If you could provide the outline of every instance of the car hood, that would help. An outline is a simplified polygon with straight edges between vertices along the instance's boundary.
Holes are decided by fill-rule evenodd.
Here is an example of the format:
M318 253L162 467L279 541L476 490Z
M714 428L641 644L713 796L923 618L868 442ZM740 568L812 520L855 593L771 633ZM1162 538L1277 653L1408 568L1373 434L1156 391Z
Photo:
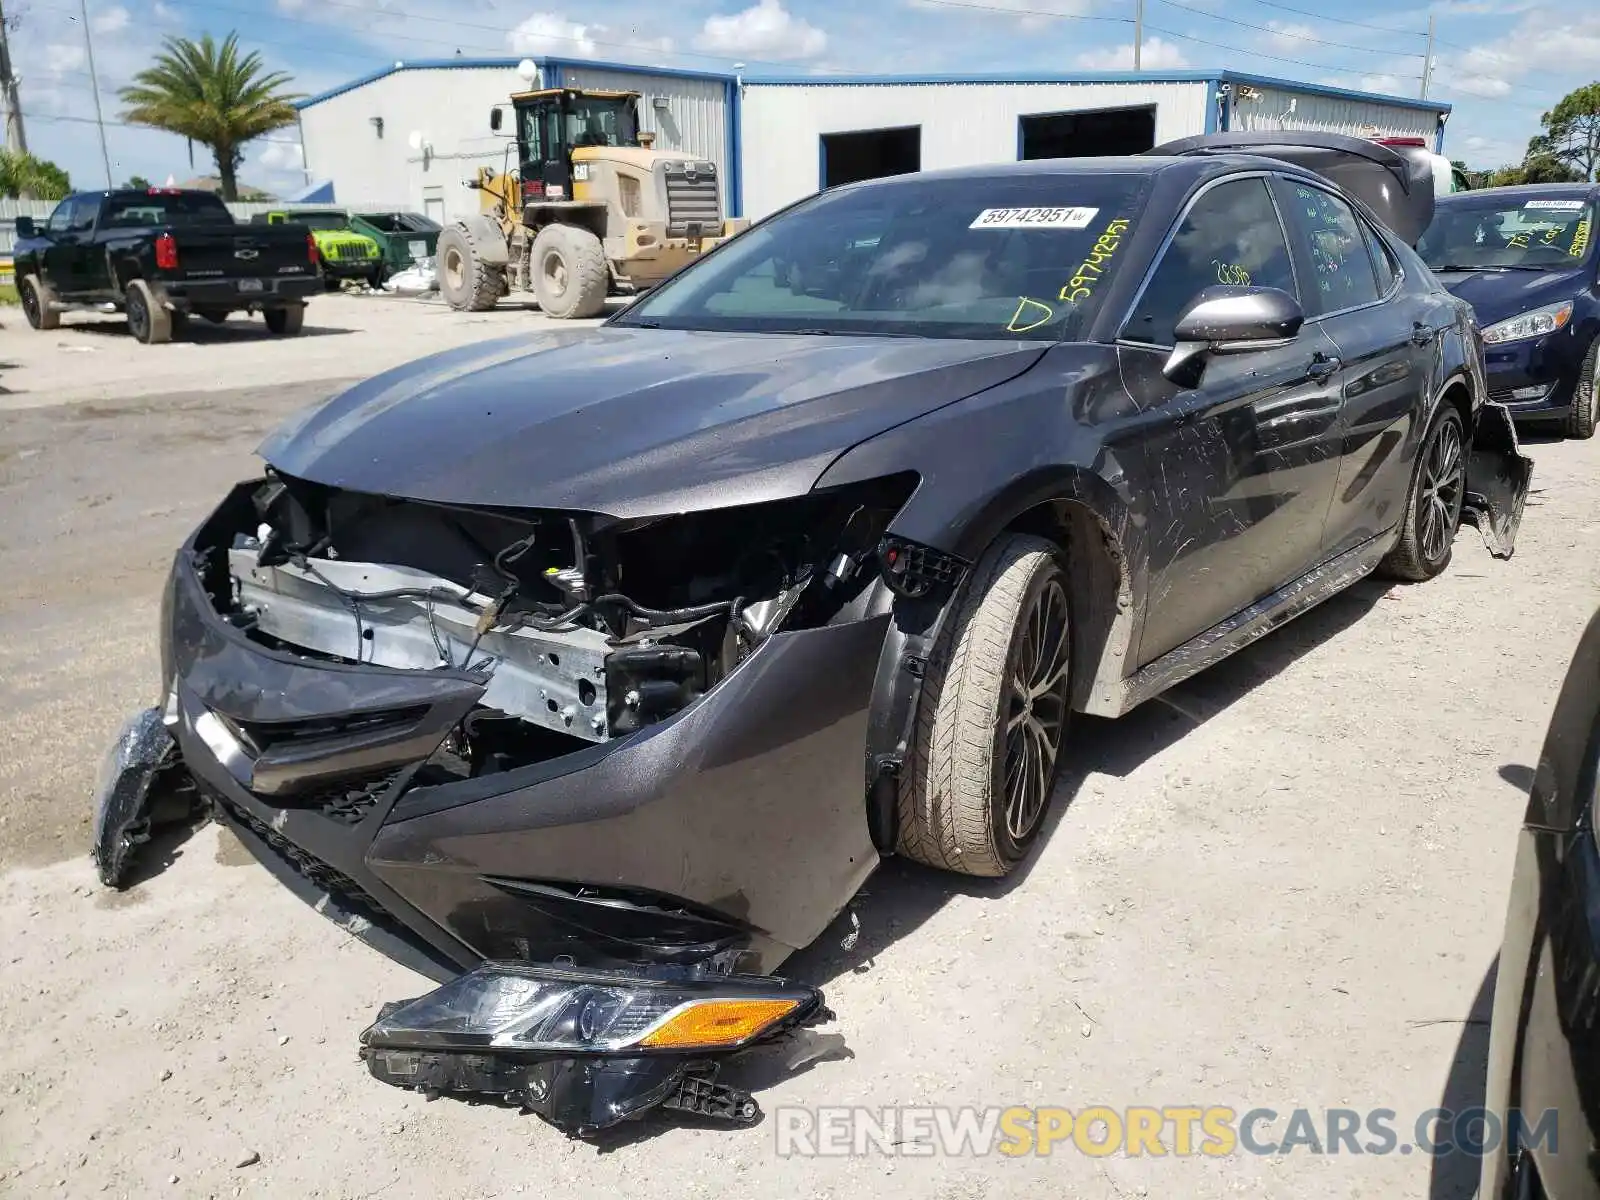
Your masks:
M606 326L485 342L436 354L371 379L296 417L270 435L257 452L276 469L291 476L355 491L462 505L570 509L628 518L742 504L803 494L837 455L865 439L1014 377L1031 367L1045 352L1042 344L882 337L726 334Z
M1450 292L1471 305L1479 324L1485 327L1531 309L1573 297L1583 288L1584 271L1577 269L1542 271L1435 271L1435 275Z

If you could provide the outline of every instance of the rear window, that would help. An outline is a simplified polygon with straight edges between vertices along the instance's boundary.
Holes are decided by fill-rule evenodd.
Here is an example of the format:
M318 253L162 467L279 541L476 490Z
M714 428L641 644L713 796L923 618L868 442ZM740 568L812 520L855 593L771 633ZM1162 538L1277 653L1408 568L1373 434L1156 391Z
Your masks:
M829 191L754 227L635 303L617 322L697 330L991 339L1070 339L1080 334L1124 261L1126 240L1141 219L1148 176L1096 172L1060 173L932 179L912 178Z
M218 197L209 193L193 193L167 194L120 194L109 197L106 203L104 223L109 226L175 225L189 224L233 224L233 218L226 206Z

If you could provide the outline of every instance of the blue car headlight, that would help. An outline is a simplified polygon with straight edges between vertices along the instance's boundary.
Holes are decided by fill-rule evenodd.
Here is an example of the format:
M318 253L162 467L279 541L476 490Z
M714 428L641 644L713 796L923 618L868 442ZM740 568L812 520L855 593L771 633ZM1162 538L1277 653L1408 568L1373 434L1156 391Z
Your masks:
M1496 345L1548 335L1565 327L1570 320L1573 312L1573 302L1569 301L1543 306L1495 323L1484 329L1482 334L1485 345Z

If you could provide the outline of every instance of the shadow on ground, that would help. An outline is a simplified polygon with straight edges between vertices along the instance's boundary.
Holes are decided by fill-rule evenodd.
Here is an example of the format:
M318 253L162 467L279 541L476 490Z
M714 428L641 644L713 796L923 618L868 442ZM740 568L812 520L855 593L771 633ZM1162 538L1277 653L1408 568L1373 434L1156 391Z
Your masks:
M1369 579L1332 598L1300 618L1116 721L1077 716L1066 754L1067 763L1039 843L1048 839L1090 776L1101 775L1124 778L1184 736L1220 714L1252 690L1360 620L1388 594L1391 585ZM885 860L847 909L813 944L791 957L779 973L820 986L844 974L869 972L878 954L922 925L955 895L998 897L1025 883L1038 856L1037 850L1019 870L1003 880L985 880L926 869L899 857Z
M1462 1030L1438 1106L1455 1115L1481 1108L1485 1100L1490 1018L1499 962L1497 957L1488 969L1462 1025ZM1428 1200L1471 1200L1477 1190L1481 1159L1473 1153L1456 1152L1432 1157Z
M230 345L256 341L276 341L291 342L299 338L348 335L356 331L339 327L305 324L297 335L277 335L270 332L262 321L240 315L220 325L198 318L191 318L185 331L180 332L175 329L171 345ZM66 325L50 332L57 335L86 335L133 340L125 319L107 313L104 321ZM307 315L314 311L314 301Z

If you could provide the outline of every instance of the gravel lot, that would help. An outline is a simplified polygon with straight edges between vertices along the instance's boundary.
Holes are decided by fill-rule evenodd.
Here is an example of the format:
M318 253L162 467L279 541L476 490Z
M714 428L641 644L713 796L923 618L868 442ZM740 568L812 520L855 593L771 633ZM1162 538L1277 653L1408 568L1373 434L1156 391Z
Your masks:
M16 309L0 311L0 699L12 730L0 773L0 1187L5 1195L420 1197L655 1194L928 1197L1469 1197L1471 1165L1416 1155L1089 1158L1069 1148L1046 1158L777 1157L772 1110L783 1105L1200 1105L1395 1109L1401 1131L1431 1106L1467 1107L1480 1095L1486 1017L1515 828L1556 688L1600 584L1600 443L1534 442L1538 474L1515 560L1497 563L1465 529L1446 577L1414 588L1366 583L1120 722L1081 721L1055 827L1024 877L1000 888L889 864L853 907L860 938L844 950L850 917L790 964L789 973L824 985L839 1021L745 1069L770 1119L738 1133L646 1126L601 1148L568 1142L532 1117L407 1094L373 1082L355 1056L358 1034L382 1003L428 986L300 905L214 825L170 850L168 869L121 896L99 889L88 856L91 783L101 754L126 712L155 698L157 591L172 549L227 484L253 468L252 447L278 419L350 381L437 348L549 326L526 311L466 316L412 302L326 297L313 302L303 340L270 339L258 319L198 331L194 345L138 347L114 321L77 320L50 336L27 331Z

